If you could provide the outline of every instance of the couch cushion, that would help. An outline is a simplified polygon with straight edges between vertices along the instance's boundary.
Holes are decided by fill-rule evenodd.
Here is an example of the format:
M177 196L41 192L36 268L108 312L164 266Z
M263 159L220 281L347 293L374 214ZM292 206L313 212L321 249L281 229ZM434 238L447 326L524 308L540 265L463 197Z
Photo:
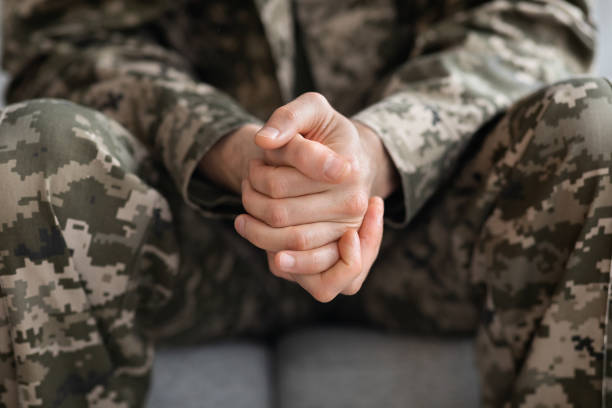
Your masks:
M595 12L595 19L598 25L599 32L599 36L597 57L595 65L595 70L596 74L612 78L612 49L609 45L612 40L612 26L609 21L612 21L612 3L608 0L597 0L595 4L596 5Z
M225 342L198 347L166 348L158 350L155 359L151 394L149 398L149 407L158 408L178 407L185 408L268 408L272 406L271 369L270 353L266 347L260 344L243 342Z
M337 329L315 329L291 334L280 341L277 352L277 379L280 407L284 408L345 407L362 408L379 407L477 407L479 398L477 374L473 360L473 343L468 339L444 339L388 335L367 330Z

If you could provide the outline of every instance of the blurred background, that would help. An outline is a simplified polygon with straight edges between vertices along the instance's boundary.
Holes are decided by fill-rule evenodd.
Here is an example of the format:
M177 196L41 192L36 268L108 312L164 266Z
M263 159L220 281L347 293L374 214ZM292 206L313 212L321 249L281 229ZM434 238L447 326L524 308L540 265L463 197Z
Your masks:
M595 65L595 72L602 75L612 78L612 1L608 0L596 0L596 19L600 33L598 53Z
M600 33L597 56L594 66L594 72L599 75L607 76L608 78L612 78L612 0L595 0L596 12L595 19L597 23ZM0 70L0 107L3 103L4 90L7 79ZM2 14L2 7L0 7L0 18ZM0 29L0 41L2 33ZM0 0L0 5L2 5L2 0ZM1 17L0 20L1 25Z

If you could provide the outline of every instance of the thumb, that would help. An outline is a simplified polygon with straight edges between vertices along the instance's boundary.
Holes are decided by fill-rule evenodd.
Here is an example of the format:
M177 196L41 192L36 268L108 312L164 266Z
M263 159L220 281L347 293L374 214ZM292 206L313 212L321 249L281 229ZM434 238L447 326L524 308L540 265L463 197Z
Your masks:
M350 163L331 149L323 144L302 135L310 136L331 126L337 114L322 95L310 92L302 95L287 104L276 109L266 123L264 127L255 134L255 143L266 151L265 155L267 164L292 166L308 177L315 180L336 183L341 182L350 170Z
M268 165L293 167L310 179L330 183L341 183L349 173L352 165L344 158L328 147L318 142L307 139L299 135L293 138L282 148L265 151L264 155L265 161Z
M302 95L290 102L276 109L262 128L255 135L255 143L261 148L266 150L279 148L284 146L295 136L300 133L306 135L312 131L324 127L324 125L333 119L334 111L325 98L321 94L310 92Z

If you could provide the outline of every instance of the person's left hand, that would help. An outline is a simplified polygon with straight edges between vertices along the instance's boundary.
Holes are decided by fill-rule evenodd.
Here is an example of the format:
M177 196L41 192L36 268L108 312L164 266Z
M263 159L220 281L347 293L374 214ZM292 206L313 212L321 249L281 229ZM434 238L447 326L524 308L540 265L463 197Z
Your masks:
M339 294L352 295L358 292L363 284L377 256L382 241L384 204L380 197L372 197L360 228L358 232L351 228L337 241L309 251L282 251L275 254L268 251L268 261L271 272L279 277L297 282L301 286L320 302L328 302L332 300ZM286 262L288 256L291 260L288 266Z

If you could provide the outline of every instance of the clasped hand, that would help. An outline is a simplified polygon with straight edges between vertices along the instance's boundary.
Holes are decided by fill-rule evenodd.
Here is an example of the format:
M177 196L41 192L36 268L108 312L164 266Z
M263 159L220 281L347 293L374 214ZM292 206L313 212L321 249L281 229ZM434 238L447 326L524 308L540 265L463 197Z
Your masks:
M251 160L241 186L242 202L247 213L236 217L235 226L238 233L257 247L267 251L269 267L272 273L279 277L296 282L320 302L329 302L341 293L351 295L360 289L378 253L383 233L383 200L374 195L380 182L376 159L384 150L376 135L363 125L352 121L335 111L320 94L307 93L276 110L255 137L255 142L263 151L263 158Z

